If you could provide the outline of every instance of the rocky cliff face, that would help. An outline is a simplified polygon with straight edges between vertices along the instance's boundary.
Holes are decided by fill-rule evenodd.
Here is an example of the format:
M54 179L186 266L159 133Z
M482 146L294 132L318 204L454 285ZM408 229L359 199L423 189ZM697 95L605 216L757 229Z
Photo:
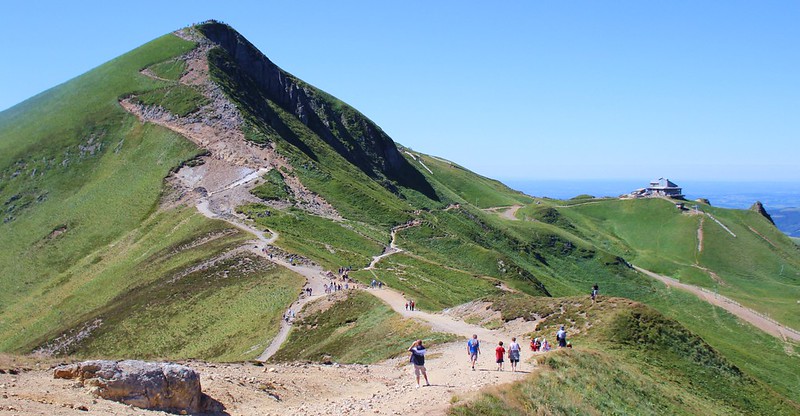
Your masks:
M766 210L763 205L760 201L756 201L750 208L750 210L754 211L765 217L768 220L774 225L775 225L774 221L770 215Z
M240 96L245 105L280 132L274 117L262 101L266 98L294 116L347 160L371 177L379 180L387 179L397 184L415 189L431 198L438 199L433 189L423 176L406 161L391 138L370 120L348 105L300 80L278 67L241 35L229 26L218 23L208 23L198 27L204 36L224 50L224 56L218 53L210 55L209 63L223 71L239 84L257 88L259 93L251 92ZM312 152L301 143L292 143L307 153ZM390 184L383 183L390 189Z

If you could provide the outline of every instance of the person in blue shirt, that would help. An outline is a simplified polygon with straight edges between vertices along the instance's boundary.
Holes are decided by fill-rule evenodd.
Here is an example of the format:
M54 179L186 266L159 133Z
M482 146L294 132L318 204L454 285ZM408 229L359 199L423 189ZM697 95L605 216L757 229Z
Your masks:
M472 339L468 340L467 345L467 352L470 358L471 365L474 372L475 366L478 356L480 353L480 344L478 340L478 336L475 334L473 334Z

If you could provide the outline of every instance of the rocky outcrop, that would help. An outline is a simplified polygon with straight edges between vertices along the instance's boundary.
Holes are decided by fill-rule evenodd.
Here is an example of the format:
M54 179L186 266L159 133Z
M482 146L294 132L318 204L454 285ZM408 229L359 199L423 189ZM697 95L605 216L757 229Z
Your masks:
M756 201L749 209L758 213L764 217L771 223L775 225L774 221L770 215L766 210L763 205L760 201Z
M711 204L709 200L710 199L704 198L699 198L695 200L696 202L705 204L710 206Z
M96 360L60 366L54 369L54 378L77 380L99 397L131 405L139 408L179 413L193 413L204 411L199 374L189 367L172 363L156 363L132 360L119 361Z
M212 22L198 26L199 30L212 42L218 45L222 53L209 54L210 67L224 73L248 92L236 94L238 90L227 91L229 95L237 95L236 100L312 159L316 158L312 149L296 137L265 102L266 98L297 119L344 158L391 191L395 191L390 183L383 179L414 189L438 201L437 195L424 176L403 157L392 139L375 124L358 111L282 70L235 30L224 24Z

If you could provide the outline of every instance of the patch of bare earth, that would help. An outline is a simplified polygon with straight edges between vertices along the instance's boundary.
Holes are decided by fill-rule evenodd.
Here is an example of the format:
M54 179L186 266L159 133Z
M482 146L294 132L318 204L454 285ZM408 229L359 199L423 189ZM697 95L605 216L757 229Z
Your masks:
M261 175L272 169L280 169L298 207L317 215L335 219L341 218L337 211L323 198L307 189L295 175L289 162L275 150L274 144L260 145L246 140L243 131L244 120L236 106L209 77L207 52L215 46L204 39L182 30L175 34L199 43L196 48L179 58L186 63L186 71L178 82L197 88L210 102L191 114L181 117L171 113L159 106L145 106L136 102L132 97L121 100L119 105L144 122L150 122L169 129L185 137L210 153L200 157L198 163L193 166L185 166L167 179L171 191L164 205L168 207L180 204L196 204L201 197L211 199L211 208L220 207L219 215L230 211L233 206L260 201L248 192L259 183ZM152 77L152 73L146 69L141 74Z

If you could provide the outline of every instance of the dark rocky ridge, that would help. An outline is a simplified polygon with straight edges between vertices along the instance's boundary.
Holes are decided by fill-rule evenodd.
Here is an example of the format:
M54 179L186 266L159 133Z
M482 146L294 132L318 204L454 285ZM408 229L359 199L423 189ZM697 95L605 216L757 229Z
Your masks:
M305 83L278 67L245 38L231 27L224 24L212 22L197 26L203 35L227 53L225 58L210 56L209 62L240 83L257 88L261 94L249 93L237 97L264 119L282 136L286 136L286 129L264 102L259 102L259 98L266 98L294 116L347 160L369 176L378 180L391 191L396 192L393 185L381 179L387 179L395 184L414 189L434 200L439 199L435 191L422 174L403 157L392 139L373 122L356 110L333 97ZM284 137L312 158L316 159L309 148L292 137Z
M775 225L775 223L770 215L766 210L763 205L760 201L756 201L749 209L758 213L764 217L774 225Z

